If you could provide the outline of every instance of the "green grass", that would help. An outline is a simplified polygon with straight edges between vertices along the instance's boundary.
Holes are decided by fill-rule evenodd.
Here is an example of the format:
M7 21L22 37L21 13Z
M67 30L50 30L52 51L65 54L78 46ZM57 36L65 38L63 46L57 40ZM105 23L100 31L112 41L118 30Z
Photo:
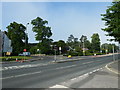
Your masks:
M0 61L15 61L17 57L18 60L26 59L24 60L28 59L31 59L33 57L24 56L26 57L22 56L8 56L10 57L4 56L6 57L0 57Z

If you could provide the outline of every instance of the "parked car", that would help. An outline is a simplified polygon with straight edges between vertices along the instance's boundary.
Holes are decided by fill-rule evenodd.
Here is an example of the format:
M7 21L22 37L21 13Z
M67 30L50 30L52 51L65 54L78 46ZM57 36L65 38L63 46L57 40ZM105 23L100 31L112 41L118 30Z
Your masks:
M30 56L31 55L30 52L22 52L24 53L20 53L19 56Z

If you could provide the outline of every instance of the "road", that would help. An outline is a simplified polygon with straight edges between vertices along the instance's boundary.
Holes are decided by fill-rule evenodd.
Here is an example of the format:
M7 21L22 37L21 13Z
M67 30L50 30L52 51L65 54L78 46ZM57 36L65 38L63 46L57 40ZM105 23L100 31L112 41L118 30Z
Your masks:
M18 63L17 64L15 63L11 65L15 65L19 66L19 64L22 65L29 65L29 66L22 68L18 67L20 68L15 67L10 69L11 68L4 70L0 71L1 73L2 71L2 88L48 88L57 84L63 82L67 81L71 79L79 76L92 71L103 67L108 63L113 61L112 58L112 56L106 56L102 57L91 58L85 57L84 58L77 61L71 62L54 63L50 63L45 61L45 63L43 60L39 61L31 62L25 62L24 64ZM8 64L3 65L3 67L8 66ZM80 87L76 85L75 87L77 88Z

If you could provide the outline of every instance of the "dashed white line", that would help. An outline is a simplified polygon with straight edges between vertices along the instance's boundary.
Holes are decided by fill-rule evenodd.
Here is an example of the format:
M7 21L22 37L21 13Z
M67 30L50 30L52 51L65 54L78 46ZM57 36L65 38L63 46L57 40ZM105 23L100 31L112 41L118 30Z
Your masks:
M70 65L72 66L68 66L56 68L57 69L63 69L73 67L78 65Z
M48 88L68 88L68 87L61 85L55 85L51 87Z
M36 72L24 74L12 76L7 77L3 78L0 78L1 79L7 79L16 77L20 77L30 75L41 73L41 71L37 72Z
M89 77L89 75L102 69L104 68L98 68L100 69L96 69L90 72L84 74L75 78L73 78L67 81L63 82L62 82L59 84L54 85L54 86L48 88L61 88L65 86L66 87L67 85L67 87L73 84L74 83L76 83L80 81L85 79L85 78Z
M95 61L92 61L83 63L84 64L86 64L94 62Z

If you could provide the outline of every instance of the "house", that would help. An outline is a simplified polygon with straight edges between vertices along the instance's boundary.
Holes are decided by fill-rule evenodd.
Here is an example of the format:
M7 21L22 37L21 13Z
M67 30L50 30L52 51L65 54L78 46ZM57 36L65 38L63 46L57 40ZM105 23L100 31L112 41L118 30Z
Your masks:
M2 52L8 54L12 52L11 41L4 32L0 31L0 52Z

